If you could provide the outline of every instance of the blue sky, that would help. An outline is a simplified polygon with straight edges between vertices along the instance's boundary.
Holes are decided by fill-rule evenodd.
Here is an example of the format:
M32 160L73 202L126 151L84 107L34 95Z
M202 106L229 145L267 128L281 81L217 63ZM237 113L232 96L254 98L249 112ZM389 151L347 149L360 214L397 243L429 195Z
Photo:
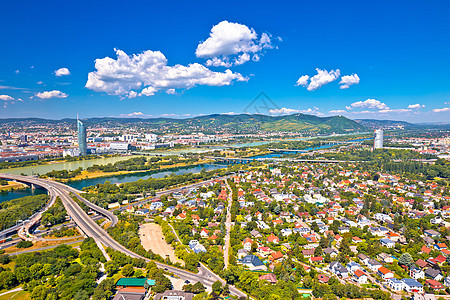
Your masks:
M450 120L450 38L449 1L261 1L257 2L229 1L220 5L210 1L126 1L3 1L0 6L0 117L37 117L58 119L68 117L120 116L154 116L169 115L183 117L201 114L254 112L254 106L247 107L262 91L272 100L258 112L275 115L300 112L323 116L341 114L354 118L396 119L417 122L445 122Z

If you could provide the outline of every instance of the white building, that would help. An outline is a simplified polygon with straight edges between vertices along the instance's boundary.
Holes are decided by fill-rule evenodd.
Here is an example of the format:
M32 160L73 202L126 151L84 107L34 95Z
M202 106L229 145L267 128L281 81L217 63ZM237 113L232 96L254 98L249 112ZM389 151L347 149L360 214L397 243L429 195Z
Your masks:
M383 147L383 130L379 129L377 130L375 130L374 147L374 149L382 149Z

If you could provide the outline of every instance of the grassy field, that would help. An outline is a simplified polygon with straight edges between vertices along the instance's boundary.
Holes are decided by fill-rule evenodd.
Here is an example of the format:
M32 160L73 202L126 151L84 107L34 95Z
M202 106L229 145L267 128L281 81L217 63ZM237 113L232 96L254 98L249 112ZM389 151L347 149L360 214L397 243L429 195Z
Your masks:
M24 184L17 182L12 181L8 181L8 183L9 184L0 186L0 190L5 191L17 190L26 189L28 186Z
M14 292L6 294L7 295L0 296L0 300L6 300L10 299L15 300L27 300L31 299L28 293L29 292L23 291L17 291L19 292Z
M5 250L5 254L13 254L13 253L25 251L30 250L37 250L41 248L62 244L68 242L79 240L83 240L85 238L79 237L76 238L62 241L56 241L58 240L52 241L39 241L35 242L33 246L28 248L19 248L15 247L15 246L4 249Z

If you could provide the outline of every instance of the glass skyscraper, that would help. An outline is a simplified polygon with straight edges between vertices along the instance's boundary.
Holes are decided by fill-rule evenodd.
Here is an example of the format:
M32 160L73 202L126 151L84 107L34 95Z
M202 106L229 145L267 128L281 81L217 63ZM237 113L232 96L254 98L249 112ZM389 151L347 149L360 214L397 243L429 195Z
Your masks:
M78 137L78 143L79 151L81 156L87 155L87 141L86 128L82 122L78 119L78 115L77 117Z

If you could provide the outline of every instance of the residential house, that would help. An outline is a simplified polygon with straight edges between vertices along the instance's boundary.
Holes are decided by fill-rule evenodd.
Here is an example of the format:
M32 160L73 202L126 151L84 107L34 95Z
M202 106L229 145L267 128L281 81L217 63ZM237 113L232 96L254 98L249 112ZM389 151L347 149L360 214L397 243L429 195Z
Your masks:
M339 262L335 261L335 262L330 263L329 268L331 272L337 276L344 278L347 278L349 273L347 269Z
M422 293L423 291L423 285L418 282L417 280L408 278L403 278L401 281L403 282L404 290L409 293Z
M384 253L380 253L377 257L382 263L389 263L389 264L393 263L393 257L391 255L387 255L389 254L382 252Z
M425 281L425 285L429 286L431 289L436 290L444 289L444 285L440 282L432 279L428 279Z
M239 249L237 253L237 256L240 261L243 257L247 256L249 252L247 250L243 249Z
M329 254L331 258L333 258L337 256L338 254L338 250L337 250L333 248L330 247L323 249L323 253L325 254Z
M278 244L279 242L279 238L276 236L272 234L267 238L267 242L272 243Z
M387 238L383 238L381 239L380 240L381 246L383 246L389 248L393 248L395 246L395 242Z
M266 257L272 253L274 251L269 248L270 247L264 246L262 246L257 248L258 254L262 257Z
M277 282L277 278L275 274L271 273L266 273L268 274L262 275L259 277L259 280L265 280L272 284L276 284Z
M377 272L379 268L383 267L381 266L383 265L379 262L373 259L371 259L366 263L368 264L366 264L369 269L373 272Z
M350 273L354 274L356 270L360 270L362 269L360 265L358 263L351 261L347 264L347 269L348 269Z
M280 252L282 251L275 251L277 252L273 252L269 255L268 260L273 263L277 262L281 262L282 261L284 257L282 253Z
M200 236L203 238L208 238L209 236L209 231L207 229L203 228L200 233Z
M302 252L303 256L307 258L313 256L315 251L315 249L306 249L302 250Z
M392 291L397 292L402 291L404 289L404 285L402 281L396 278L391 278L387 280L387 283L389 287Z
M354 277L355 282L357 282L359 284L363 284L367 283L367 275L361 270L359 269L355 271L353 275Z
M364 254L361 253L357 255L358 259L363 263L364 263L366 266L370 258Z
M202 252L207 252L205 247L204 246L200 244L198 240L191 240L190 242L189 240L189 245L190 249L196 253L196 254Z
M430 230L425 230L424 233L430 237L434 239L434 238L438 238L440 235L440 233L432 229L428 229Z
M323 262L323 258L322 256L318 256L316 257L312 256L311 258L310 256L310 262L313 263L319 263Z
M436 281L439 281L443 279L443 277L440 271L441 270L439 270L432 268L427 268L425 271L425 276Z
M448 276L444 278L444 284L446 287L450 287L450 276Z
M247 255L241 260L241 264L247 267L252 271L267 271L267 268L264 264L257 256L253 255Z
M389 279L394 277L394 273L385 267L380 267L377 272L379 276L383 278L385 280Z
M253 241L253 240L247 237L248 238L245 238L242 244L243 244L244 249L248 251L249 252L250 252L252 247Z
M411 267L409 273L410 277L414 279L423 279L425 278L425 274L424 271L419 268L414 266L415 267Z
M253 238L258 238L262 237L262 234L256 230L254 229L249 233L251 234Z

